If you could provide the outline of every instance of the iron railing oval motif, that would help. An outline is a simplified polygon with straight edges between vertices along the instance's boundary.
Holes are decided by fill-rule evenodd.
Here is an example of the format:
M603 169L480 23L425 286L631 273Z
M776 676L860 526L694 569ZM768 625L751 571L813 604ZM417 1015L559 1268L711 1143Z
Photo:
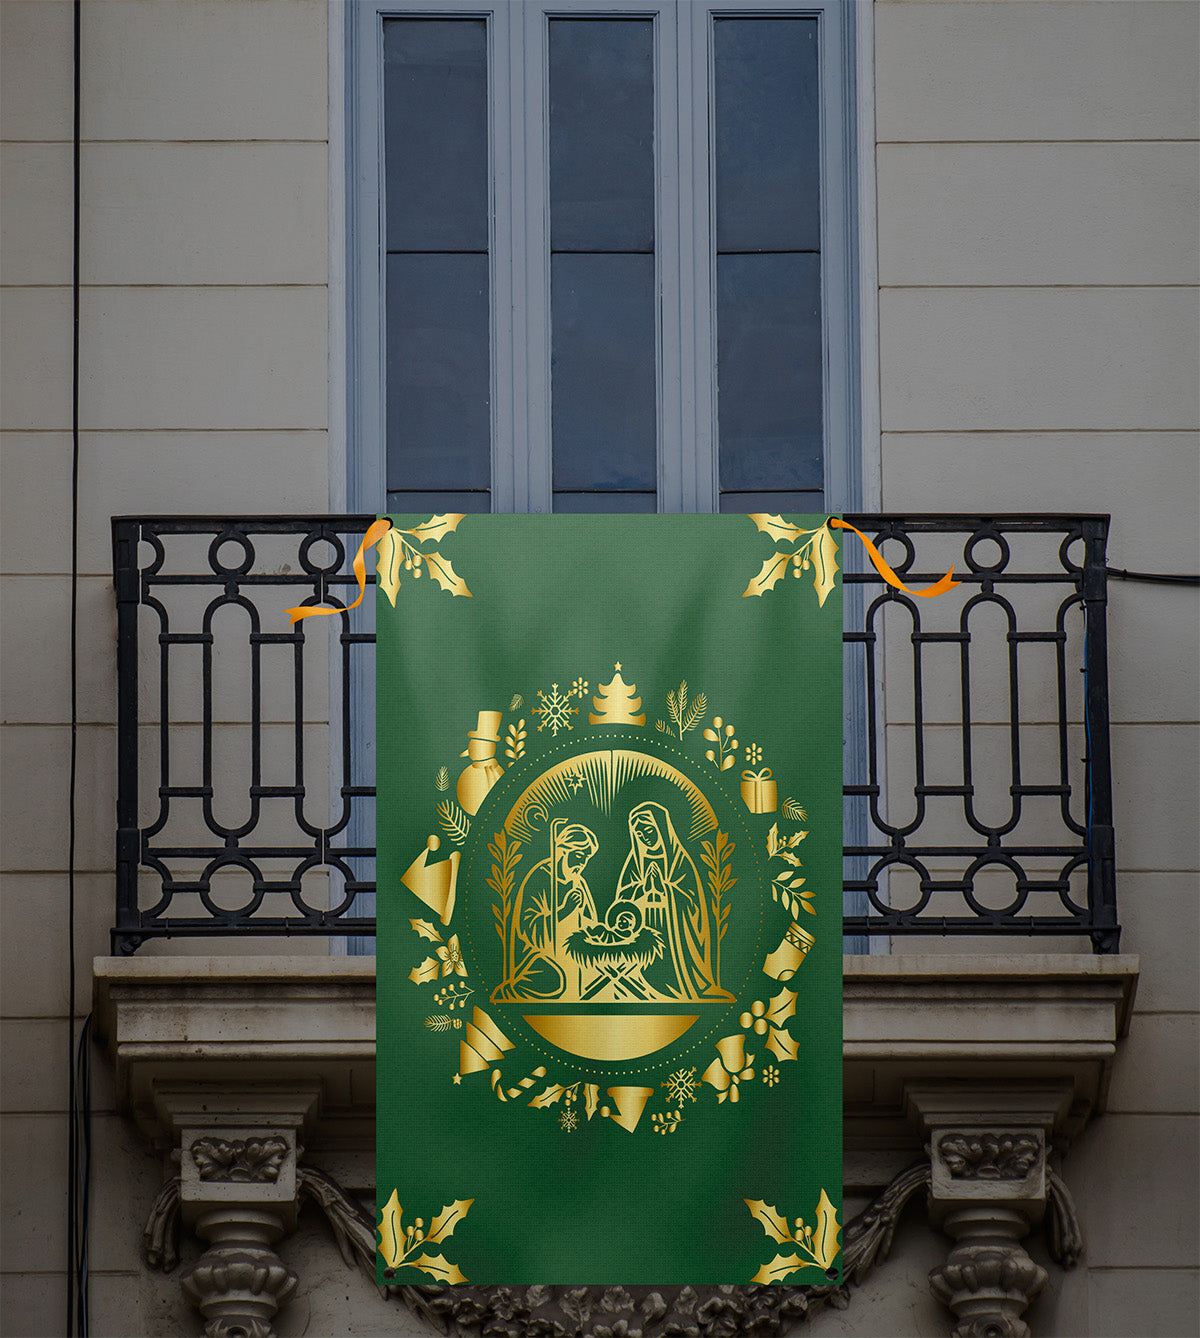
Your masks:
M915 599L856 567L845 547L847 702L862 756L847 759L846 935L1087 936L1099 953L1118 947L1112 828L1106 633L1106 517L1077 515L883 515L847 517L875 540L906 584L926 585L953 564L961 587L934 600ZM302 603L345 605L356 583L348 561L374 516L144 516L113 520L118 633L118 816L114 950L130 954L149 937L256 935L369 937L374 933L374 787L365 740L373 690L373 611L368 600L355 611L287 626L284 608ZM229 605L243 609L250 674L235 703L222 699L216 668L233 648L214 629L214 614ZM248 731L244 821L228 826L213 816L214 778L230 782L222 750ZM998 665L1001 688L981 703L972 689L980 664ZM1006 796L1007 812L992 818L979 797L990 789ZM1004 632L976 627L979 608L995 610ZM912 783L888 781L889 750L892 773L906 756Z

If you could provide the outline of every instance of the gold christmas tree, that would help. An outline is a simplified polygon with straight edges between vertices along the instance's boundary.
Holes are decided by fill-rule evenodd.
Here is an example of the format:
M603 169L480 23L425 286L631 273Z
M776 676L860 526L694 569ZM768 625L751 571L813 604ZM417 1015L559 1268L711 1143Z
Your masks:
M621 665L618 661L615 665L615 676L609 683L600 685L600 695L592 697L596 711L589 714L589 724L612 724L645 726L646 717L644 713L639 713L642 703L640 697L636 696L636 684L626 684L620 675Z

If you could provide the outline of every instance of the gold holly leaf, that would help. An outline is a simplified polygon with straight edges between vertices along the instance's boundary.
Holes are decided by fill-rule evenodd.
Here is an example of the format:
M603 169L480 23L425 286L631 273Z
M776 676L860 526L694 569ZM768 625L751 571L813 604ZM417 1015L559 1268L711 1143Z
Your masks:
M434 1218L425 1243L436 1244L452 1235L457 1225L466 1215L474 1200L457 1200L443 1208Z
M766 1044L767 1048L782 1062L798 1060L798 1043L784 1028L772 1027Z
M584 1084L586 1118L590 1121L595 1112L599 1106L599 1086L594 1084Z
M433 957L427 957L421 964L410 971L409 978L418 985L437 980L439 976L441 968L439 961Z
M803 1260L796 1254L789 1255L778 1255L768 1264L762 1266L751 1280L753 1283L766 1284L779 1281L791 1273L801 1268L816 1266L808 1261Z
M441 935L431 923L421 919L410 919L410 924L414 930L421 938L436 942L441 942Z
M558 1102L567 1089L565 1086L555 1084L550 1086L528 1103L532 1107L538 1109L544 1109Z
M755 523L760 531L767 534L774 540L791 542L810 532L795 526L783 520L782 516L778 514L752 513L749 518Z
M388 598L394 608L396 601L396 597L401 585L400 573L403 567L402 541L393 527L382 536L377 545L376 576L377 582Z
M780 1027L789 1019L795 1017L797 994L785 988L770 1000L770 1006L765 1016L768 1022Z
M742 597L760 596L775 586L786 574L788 564L791 560L791 555L784 553L777 553L764 561L758 574L752 578L744 592Z
M465 513L447 513L434 515L427 521L413 528L402 532L415 538L420 544L428 541L437 542L456 529L459 524L465 517Z
M812 1249L819 1267L829 1269L839 1250L838 1238L841 1229L837 1221L836 1208L829 1199L824 1189L822 1189L817 1210L817 1226L814 1233Z
M755 1219L760 1223L768 1236L779 1244L793 1239L786 1221L774 1206L767 1205L764 1201L744 1199Z
M402 1223L402 1208L398 1201L398 1192L394 1188L390 1197L381 1214L381 1219L377 1229L381 1238L379 1249L387 1266L393 1268L397 1267L404 1251L400 1244L403 1239Z
M467 1282L466 1277L456 1265L448 1262L439 1254L428 1255L423 1253L411 1260L406 1261L407 1265L426 1271L442 1282L451 1285L458 1285Z
M794 867L800 867L800 862L797 857L784 847L774 853Z
M445 590L456 596L472 597L471 593L464 582L453 570L452 563L434 550L423 555L426 567L431 577Z
M838 551L838 546L827 524L821 527L811 545L811 559L814 572L814 587L820 608L830 593L836 586L835 574L838 569L836 559Z

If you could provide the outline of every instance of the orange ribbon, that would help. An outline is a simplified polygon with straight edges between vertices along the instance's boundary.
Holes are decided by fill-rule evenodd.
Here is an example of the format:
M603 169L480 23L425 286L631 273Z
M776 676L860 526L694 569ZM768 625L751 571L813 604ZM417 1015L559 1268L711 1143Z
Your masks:
M378 519L368 528L359 547L352 564L359 588L358 598L353 603L345 607L347 611L355 608L361 603L365 595L366 569L364 554L367 549L378 544L391 527L391 521L385 517ZM291 626L304 618L316 615L331 615L341 613L343 609L314 605L287 609Z
M831 517L828 523L831 527L850 530L861 539L875 568L888 584L906 593L922 597L935 597L961 584L961 582L953 579L953 567L934 584L919 590L913 590L903 583L872 542L864 533L851 524L837 517Z

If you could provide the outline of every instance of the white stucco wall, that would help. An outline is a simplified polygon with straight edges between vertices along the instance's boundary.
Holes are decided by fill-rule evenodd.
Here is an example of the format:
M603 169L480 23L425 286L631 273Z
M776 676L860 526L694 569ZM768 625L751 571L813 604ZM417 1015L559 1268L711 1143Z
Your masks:
M1197 4L1083 0L892 0L874 5L883 507L889 511L1111 510L1110 562L1133 569L1197 571ZM108 517L120 513L325 511L328 501L327 15L324 0L88 0L84 7L80 609L79 1012L90 1006L90 956L107 951L112 908L115 670ZM2 1128L4 1172L3 1333L61 1333L65 1206L67 994L65 955L70 459L71 2L4 0L0 5L2 129L2 318L3 823ZM1065 1159L1064 1172L1079 1200L1089 1251L1076 1274L1057 1272L1027 1317L1040 1336L1191 1333L1197 1311L1197 846L1197 603L1194 590L1113 583L1110 606L1114 772L1123 947L1142 956L1137 1012L1104 1115ZM196 1323L173 1281L145 1273L137 1255L143 1219L166 1168L115 1111L106 1066L96 1057L93 1333L194 1333ZM402 1319L336 1257L322 1224L307 1220L285 1251L307 1294L281 1321L281 1333L403 1332ZM929 1334L944 1322L924 1283L946 1246L913 1214L892 1257L846 1311L821 1315L814 1333ZM366 1188L370 1161L337 1167L352 1187Z
M1198 53L1200 8L1190 3L904 3L875 4L876 101L883 509L888 510L1112 512L1109 565L1133 570L1197 572L1200 465L1197 382ZM1063 1172L1079 1200L1088 1242L1083 1270L1066 1278L1051 1266L1051 1284L1026 1317L1039 1335L1185 1334L1197 1323L1197 1019L1197 607L1195 589L1112 581L1109 608L1113 774L1122 950L1141 955L1141 977L1131 1034L1120 1055L1108 1109L1065 1158Z

